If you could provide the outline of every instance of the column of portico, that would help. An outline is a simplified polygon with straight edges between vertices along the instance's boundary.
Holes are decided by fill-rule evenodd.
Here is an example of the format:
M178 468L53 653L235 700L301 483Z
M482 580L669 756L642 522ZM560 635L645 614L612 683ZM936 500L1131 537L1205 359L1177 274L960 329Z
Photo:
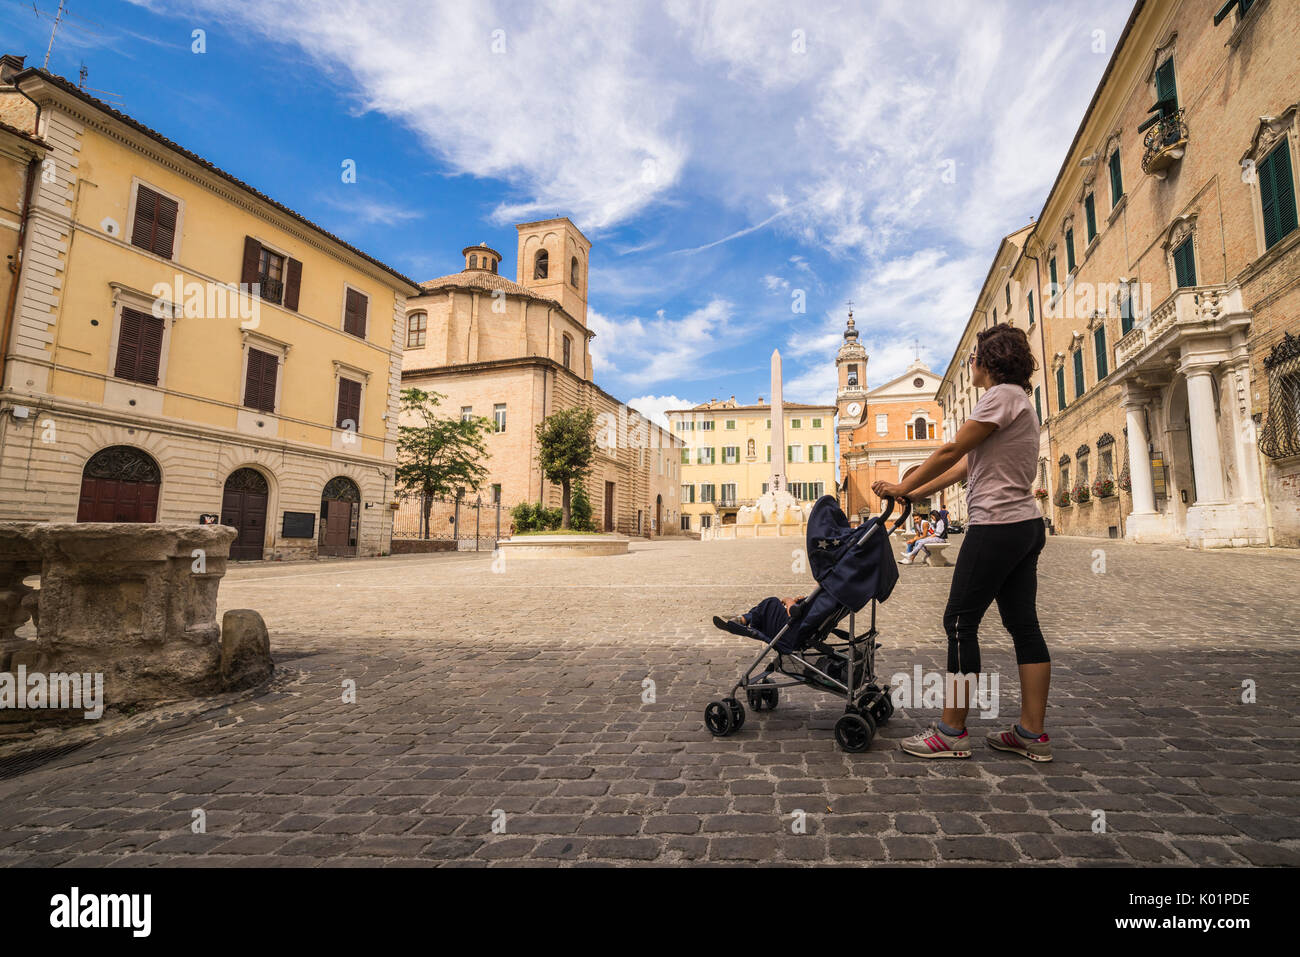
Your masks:
M1186 378L1187 385L1190 439L1196 480L1197 506L1221 504L1225 502L1225 482L1214 396L1215 390L1214 374L1219 363L1215 361L1185 361L1179 368Z
M1152 515L1156 513L1153 481L1143 414L1151 398L1147 393L1129 391L1123 396L1122 405L1126 413L1128 458L1133 508L1132 516Z

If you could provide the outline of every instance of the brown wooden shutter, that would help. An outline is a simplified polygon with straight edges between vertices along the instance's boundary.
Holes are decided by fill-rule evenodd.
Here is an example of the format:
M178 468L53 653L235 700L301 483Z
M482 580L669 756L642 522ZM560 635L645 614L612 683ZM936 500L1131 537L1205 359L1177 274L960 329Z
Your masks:
M164 258L171 259L173 255L178 212L178 203L174 200L160 196L157 199L157 211L155 223L155 231L152 249L154 253Z
M249 286L259 282L261 245L258 241L251 237L246 237L244 248L241 276L241 282Z
M153 243L153 229L157 211L158 194L143 186L137 186L135 213L131 240L132 244L140 248L151 250Z
M269 413L276 412L276 389L278 377L279 359L275 354L264 353L262 383L262 409Z
M366 337L368 298L358 291L349 288L346 293L345 306L344 331L363 339Z
M157 385L164 327L164 320L145 312L124 307L121 315L114 375L119 378L127 379L150 385Z
M270 413L275 412L275 398L278 375L278 356L251 348L248 351L244 406Z
M244 406L252 408L260 408L261 374L262 358L264 354L257 350L249 348L248 352L244 401Z
M302 262L291 258L287 260L283 305L286 308L293 311L298 311L302 269Z
M164 325L165 320L148 313L141 313L140 362L138 372L137 381L156 386L158 381Z
M139 365L140 341L141 332L139 319L140 313L134 310L124 308L121 315L114 375L119 378L135 380Z
M336 417L336 427L341 428L348 428L345 424L349 419L353 423L352 430L360 432L360 417L361 383L356 381L340 377Z
M174 251L175 230L178 216L178 203L140 184L137 188L135 213L131 241L133 245L170 259Z

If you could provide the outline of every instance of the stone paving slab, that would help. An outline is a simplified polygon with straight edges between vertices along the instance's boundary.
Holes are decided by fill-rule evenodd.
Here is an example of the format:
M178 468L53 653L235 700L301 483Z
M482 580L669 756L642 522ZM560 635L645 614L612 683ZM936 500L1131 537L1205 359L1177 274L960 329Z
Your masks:
M971 761L925 762L900 753L896 742L935 718L935 710L904 709L865 754L845 755L832 742L837 699L803 689L784 692L777 712L749 715L741 733L714 740L702 727L703 705L726 692L758 647L712 629L711 615L741 611L768 594L803 594L810 584L795 541L635 543L627 557L517 560L496 572L489 553L282 566L234 566L221 589L221 608L259 608L269 625L280 672L270 693L223 704L201 715L113 735L0 785L0 863L8 865L440 865L449 866L740 863L1295 865L1300 862L1300 660L1296 656L1300 602L1294 555L1261 550L1227 553L1053 537L1043 555L1039 606L1055 665L1049 722L1058 760L1044 766L979 748ZM941 669L945 656L940 618L952 569L910 566L880 614L882 674ZM993 613L984 626L985 664L999 675L1001 718L971 723L977 734L1014 719L1017 684L1009 638ZM1247 680L1256 682L1256 703L1241 702ZM207 831L194 834L196 811L202 811ZM650 679L655 703L642 700Z

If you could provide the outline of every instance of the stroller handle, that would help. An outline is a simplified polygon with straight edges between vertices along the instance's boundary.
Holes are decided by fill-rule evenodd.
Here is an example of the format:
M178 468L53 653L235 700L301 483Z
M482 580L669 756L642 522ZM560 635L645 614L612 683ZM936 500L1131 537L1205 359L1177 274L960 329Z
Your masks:
M902 514L895 522L889 530L890 535L899 529L904 523L910 515L912 510L912 504L909 499L903 497L904 509ZM880 518L881 526L887 524L894 509L895 501L894 497L884 497L885 509Z

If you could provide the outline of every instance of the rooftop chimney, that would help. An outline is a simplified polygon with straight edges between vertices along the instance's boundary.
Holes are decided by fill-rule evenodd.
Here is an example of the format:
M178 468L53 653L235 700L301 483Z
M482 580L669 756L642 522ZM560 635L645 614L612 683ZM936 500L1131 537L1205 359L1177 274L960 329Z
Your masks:
M10 84L14 75L22 71L25 60L25 56L19 56L11 54L5 54L0 59L0 81L6 84Z

